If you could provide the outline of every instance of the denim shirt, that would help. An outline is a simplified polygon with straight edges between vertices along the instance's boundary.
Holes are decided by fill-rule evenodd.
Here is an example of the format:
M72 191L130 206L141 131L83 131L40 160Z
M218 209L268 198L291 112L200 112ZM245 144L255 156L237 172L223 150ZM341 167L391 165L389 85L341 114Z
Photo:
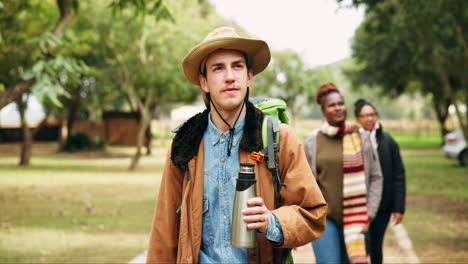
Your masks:
M231 152L231 156L227 156L227 148L229 137L229 131L222 132L213 125L210 114L207 128L204 133L204 173L203 206L202 241L200 250L199 259L199 263L243 263L247 262L247 250L243 248L236 248L231 245L231 223L236 181L239 173L239 145L243 132L245 121L245 115L236 123ZM270 240L276 242L280 242L284 239L281 227L276 217L269 211L269 227L265 235Z

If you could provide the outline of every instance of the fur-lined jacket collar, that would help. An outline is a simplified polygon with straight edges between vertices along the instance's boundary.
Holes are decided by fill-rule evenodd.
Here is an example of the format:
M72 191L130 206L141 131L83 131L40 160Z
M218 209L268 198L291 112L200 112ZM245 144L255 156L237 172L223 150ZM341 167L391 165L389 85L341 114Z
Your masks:
M188 163L193 157L197 155L198 149L208 123L208 118L209 110L207 109L201 113L199 113L187 120L178 130L172 144L171 160L177 167L183 171L185 171ZM264 114L251 103L247 100L246 107L246 116L243 134L239 148L248 152L258 151L262 150L262 133L261 131Z

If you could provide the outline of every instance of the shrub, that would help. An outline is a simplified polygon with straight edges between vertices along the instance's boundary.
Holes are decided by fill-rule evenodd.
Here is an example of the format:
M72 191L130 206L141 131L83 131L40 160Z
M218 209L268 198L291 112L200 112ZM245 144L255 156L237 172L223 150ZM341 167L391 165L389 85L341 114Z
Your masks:
M103 149L107 146L107 142L103 139L98 138L97 140L93 140L88 134L77 132L78 133L73 133L69 136L68 136L66 141L62 148L62 151L73 152L86 150L90 150Z

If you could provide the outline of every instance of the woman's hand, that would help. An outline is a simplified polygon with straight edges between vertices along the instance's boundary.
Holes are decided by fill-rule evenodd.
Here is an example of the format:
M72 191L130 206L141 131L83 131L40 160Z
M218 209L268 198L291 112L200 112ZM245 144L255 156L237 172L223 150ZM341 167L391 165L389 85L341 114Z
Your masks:
M361 233L363 233L363 234L368 232L369 230L369 223L368 223L364 225L362 231L361 229Z
M363 234L368 232L369 230L370 225L371 221L371 219L369 216L368 221L363 227L361 231L362 234L363 232Z
M400 224L402 222L403 218L403 214L397 212L393 212L395 213L392 213L392 220L394 224L395 225Z
M357 124L357 123L350 121L346 120L345 123L345 129L344 134L352 134L352 133L356 132L359 127Z

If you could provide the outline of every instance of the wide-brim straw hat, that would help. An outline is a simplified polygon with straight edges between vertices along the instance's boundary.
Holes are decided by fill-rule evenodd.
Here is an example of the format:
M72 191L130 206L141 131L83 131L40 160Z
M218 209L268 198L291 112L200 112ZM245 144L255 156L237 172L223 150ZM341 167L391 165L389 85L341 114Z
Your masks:
M191 49L185 57L182 64L185 76L193 84L200 86L199 77L201 70L201 64L209 54L219 49L229 49L242 51L246 54L247 58L248 67L252 70L254 75L255 75L263 71L269 63L271 58L269 47L265 41L249 38L240 37L237 33L234 28L228 27L221 27L215 29L207 35L207 37L200 43Z

